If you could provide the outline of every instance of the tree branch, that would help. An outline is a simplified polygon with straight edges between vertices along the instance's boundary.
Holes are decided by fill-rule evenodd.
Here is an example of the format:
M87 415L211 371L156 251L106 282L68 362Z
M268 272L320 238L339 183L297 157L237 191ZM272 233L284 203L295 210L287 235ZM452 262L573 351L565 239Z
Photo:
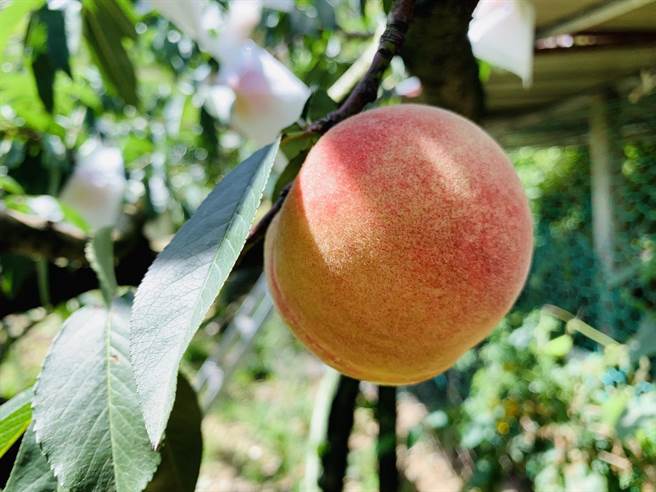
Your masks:
M10 210L0 210L0 252L18 254L33 258L48 258L52 259L63 258L84 261L84 249L86 241L85 235L77 229L71 226L56 223Z
M42 259L55 260L61 258L83 265L87 264L84 250L89 237L77 228L64 223L57 223L44 219L4 208L0 208L0 254L8 253L21 255L34 259ZM131 250L144 222L141 214L137 213L128 216L128 224L121 230L116 230L114 234L115 252L117 257L123 256Z
M348 97L340 107L323 118L311 124L308 129L310 132L322 134L338 123L349 117L362 111L366 105L377 100L378 91L384 72L388 67L392 58L400 52L404 42L414 10L414 0L397 0L389 16L386 28L380 39L379 47L367 72Z
M26 256L35 259L48 259L67 258L68 265L63 267L51 262L48 268L48 274L51 302L56 305L98 286L97 277L91 268L87 266L84 250L88 237L74 227L45 220L5 209L0 209L0 254L14 254ZM116 232L115 249L116 258L121 258L116 267L116 274L119 285L137 285L156 256L142 230L144 218L142 214L130 215L128 225ZM13 288L11 294L0 293L0 319L11 313L23 312L41 305L34 270L26 272L27 276ZM9 257L5 257L2 261L14 261Z
M49 264L48 274L51 302L55 305L77 296L84 292L98 288L98 281L96 275L90 267L84 266L80 268L61 267L54 264ZM124 286L138 286L148 267L155 258L156 254L150 247L148 240L139 230L138 233L127 242L122 252L117 251L117 255L123 259L116 265L116 275L118 284ZM41 305L41 301L36 286L37 281L33 271L12 295L0 294L0 319L9 314L23 312Z
M478 65L472 51L467 35L469 23L478 0L416 0L415 19L408 31L401 55L409 72L419 77L422 85L422 94L421 99L424 103L449 109L474 120L480 119L484 109L484 95L478 72Z

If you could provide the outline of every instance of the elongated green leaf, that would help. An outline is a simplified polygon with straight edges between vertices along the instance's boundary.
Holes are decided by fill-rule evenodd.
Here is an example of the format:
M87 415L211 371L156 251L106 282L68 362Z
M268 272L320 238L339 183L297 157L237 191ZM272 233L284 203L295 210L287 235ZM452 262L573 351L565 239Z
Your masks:
M112 227L106 227L97 231L93 238L87 244L85 250L85 255L91 266L97 275L106 304L110 305L117 289L117 284L114 272L113 255Z
M134 304L130 332L131 356L147 430L153 445L159 444L173 404L178 368L184 352L210 306L223 285L243 246L253 220L274 161L278 146L278 141L261 149L243 162L222 180L152 264L138 290Z
M130 306L126 301L114 301L111 311L103 308L83 307L66 320L60 333L53 342L36 386L33 407L37 440L53 469L61 485L73 491L98 491L137 492L142 490L151 479L159 461L159 455L150 447L139 408L133 377L127 355L128 346L127 339Z
M573 340L571 336L567 334L560 336L555 338L551 340L543 347L541 351L545 354L554 357L563 357L568 354L571 350L573 346Z
M25 45L31 58L31 66L39 95L45 107L51 114L54 110L55 101L54 90L54 84L57 71L61 70L70 76L69 55L66 34L64 14L61 10L50 10L45 6L32 14L25 41Z
M83 16L85 37L94 56L96 63L104 77L126 103L134 105L138 105L137 80L133 65L122 43L123 38L136 38L136 33L132 21L122 10L120 5L114 0L83 0Z
M34 425L33 424L28 427L23 438L15 463L8 481L3 492L64 492L67 490L59 486L50 466L35 439Z
M20 393L0 407L0 457L4 455L9 448L16 442L25 431L30 423L32 415L31 406L32 390L30 389Z
M21 22L27 15L31 11L37 9L43 5L46 0L11 0L0 8L0 55L3 53L9 39L15 32L17 28L21 26Z
M201 429L202 415L195 392L184 376L178 375L176 398L165 433L165 438L161 451L162 460L153 480L147 487L146 492L167 492L173 490L177 492L194 492L200 468L202 453L202 436Z

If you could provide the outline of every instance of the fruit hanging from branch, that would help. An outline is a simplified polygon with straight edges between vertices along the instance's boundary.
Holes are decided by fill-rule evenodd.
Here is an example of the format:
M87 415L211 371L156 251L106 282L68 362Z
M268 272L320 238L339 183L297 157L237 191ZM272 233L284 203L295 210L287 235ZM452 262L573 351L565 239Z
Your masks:
M312 148L284 204L266 233L265 266L271 291L279 311L298 338L323 361L349 376L382 384L399 385L423 381L449 368L464 352L483 339L510 309L526 279L532 252L532 222L526 197L511 163L497 143L475 124L453 113L433 107L411 104L380 108L353 116L332 128Z

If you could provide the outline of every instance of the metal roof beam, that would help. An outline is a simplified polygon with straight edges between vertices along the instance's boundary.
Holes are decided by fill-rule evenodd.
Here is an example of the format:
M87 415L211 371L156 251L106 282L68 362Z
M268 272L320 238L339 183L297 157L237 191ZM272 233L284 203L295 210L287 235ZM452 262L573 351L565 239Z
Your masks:
M539 29L536 33L536 39L563 34L570 34L586 30L604 23L608 21L655 2L656 0L608 0L564 18L544 27Z

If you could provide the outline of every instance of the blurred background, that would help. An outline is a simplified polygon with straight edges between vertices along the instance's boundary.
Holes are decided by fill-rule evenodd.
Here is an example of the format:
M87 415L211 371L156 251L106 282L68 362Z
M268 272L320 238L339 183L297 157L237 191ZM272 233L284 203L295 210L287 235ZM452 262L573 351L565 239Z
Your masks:
M526 189L535 218L535 253L529 279L513 310L489 338L440 377L398 392L397 452L403 491L656 492L656 219L656 2L648 0L495 0L467 1L417 1L417 13L401 56L394 59L384 77L377 105L419 101L452 109L480 122L507 150ZM52 338L73 309L99 299L95 276L84 260L84 238L105 225L116 227L117 274L120 285L137 286L149 264L224 174L284 129L292 133L336 108L365 72L373 56L392 2L376 0L191 0L0 0L0 397L7 399L33 383ZM197 491L265 491L316 490L327 420L338 379L292 337L274 311L261 279L261 254L254 250L230 278L185 357L183 368L195 383L203 409L204 456ZM378 491L376 388L364 382L357 393L344 491ZM262 213L300 168L306 148L285 145L266 192ZM0 459L0 470L6 469L11 453Z

